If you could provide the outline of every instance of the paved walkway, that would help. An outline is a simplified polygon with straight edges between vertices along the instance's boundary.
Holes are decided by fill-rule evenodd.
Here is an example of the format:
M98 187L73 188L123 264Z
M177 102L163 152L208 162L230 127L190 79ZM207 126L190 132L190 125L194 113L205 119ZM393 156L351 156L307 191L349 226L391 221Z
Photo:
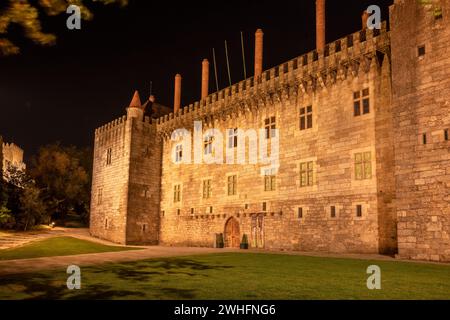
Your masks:
M23 273L30 273L38 271L53 269L65 269L70 265L85 266L96 265L115 262L125 262L136 261L154 258L163 258L181 256L200 255L205 254L231 252L236 252L236 249L193 248L181 247L169 247L153 246L138 250L104 253L98 253L66 256L50 257L16 260L12 260L0 261L0 276Z
M193 247L174 247L152 246L150 247L142 247L138 250L103 253L98 253L77 255L14 260L0 261L0 276L21 273L30 273L45 270L66 268L70 265L86 266L117 262L127 262L136 261L154 258L162 258L184 256L231 252L248 253L264 253L293 255L310 256L328 258L340 258L359 259L381 261L401 261L417 263L421 263L421 261L402 260L387 256L375 254L355 254L319 253L307 252L285 251L249 250L203 248ZM107 241L91 237L89 233L88 229L77 229L55 228L47 231L12 234L5 236L0 236L0 245L9 248L52 237L68 236L112 246L118 245ZM441 265L447 263L436 263Z

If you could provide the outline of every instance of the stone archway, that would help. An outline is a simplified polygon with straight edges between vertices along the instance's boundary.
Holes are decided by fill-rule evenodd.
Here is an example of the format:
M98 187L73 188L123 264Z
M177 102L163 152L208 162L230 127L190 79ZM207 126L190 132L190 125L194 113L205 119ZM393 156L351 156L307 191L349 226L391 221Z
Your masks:
M232 217L226 222L225 227L224 237L225 247L232 248L239 248L240 246L240 228L239 223L236 219Z

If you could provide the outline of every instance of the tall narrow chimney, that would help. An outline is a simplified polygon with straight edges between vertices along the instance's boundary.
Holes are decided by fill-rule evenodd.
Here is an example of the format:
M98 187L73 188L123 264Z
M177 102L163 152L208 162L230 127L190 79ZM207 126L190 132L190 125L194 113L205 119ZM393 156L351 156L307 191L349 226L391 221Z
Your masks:
M258 29L255 34L255 69L254 67L255 73L255 78L259 77L262 73L263 69L263 38L264 34L262 30Z
M202 81L201 94L201 98L202 100L206 98L208 96L209 92L209 61L206 59L204 59L202 63Z
M181 105L181 86L182 78L180 74L177 74L175 77L175 81L174 100L174 112L175 114L179 112Z
M316 0L316 48L318 52L323 52L325 48L325 44L326 40L325 35L325 23L326 25L325 19L326 21L325 14L325 1L327 0Z
M363 10L362 17L362 30L368 29L367 28L367 24L369 16L368 12L365 10L364 12Z

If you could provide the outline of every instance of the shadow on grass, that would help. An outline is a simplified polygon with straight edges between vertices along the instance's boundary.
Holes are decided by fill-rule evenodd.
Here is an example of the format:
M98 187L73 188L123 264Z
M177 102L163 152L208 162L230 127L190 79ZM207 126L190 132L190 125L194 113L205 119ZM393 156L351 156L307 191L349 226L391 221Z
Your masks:
M148 296L153 299L194 299L196 295L195 289L188 289L174 288L172 283L163 278L178 275L186 275L192 277L209 277L204 271L232 269L233 266L216 265L187 259L175 258L171 259L139 261L119 264L112 264L95 267L82 268L82 290L69 290L66 285L67 275L62 271L15 275L0 279L0 293L3 298L10 299L43 299L48 300L71 299L94 300L123 299L142 299ZM127 290L135 287L139 288L135 290ZM145 287L146 283L154 285Z

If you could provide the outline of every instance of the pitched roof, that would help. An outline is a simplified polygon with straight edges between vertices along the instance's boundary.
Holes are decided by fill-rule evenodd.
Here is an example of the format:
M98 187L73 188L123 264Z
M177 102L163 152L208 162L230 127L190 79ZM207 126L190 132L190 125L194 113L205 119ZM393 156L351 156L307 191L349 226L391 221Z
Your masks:
M138 91L136 90L131 101L129 106L130 108L133 107L141 108L142 106Z

